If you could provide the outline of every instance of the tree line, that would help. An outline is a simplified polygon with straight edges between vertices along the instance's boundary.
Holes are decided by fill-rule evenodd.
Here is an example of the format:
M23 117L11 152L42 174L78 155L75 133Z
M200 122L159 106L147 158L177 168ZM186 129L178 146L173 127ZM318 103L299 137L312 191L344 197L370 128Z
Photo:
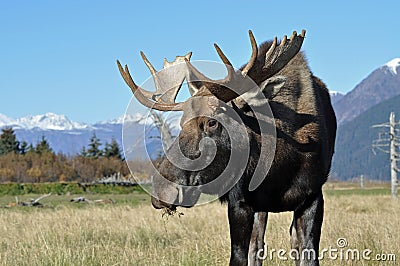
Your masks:
M36 145L30 144L24 141L20 142L12 128L8 127L2 129L0 137L0 182L17 182L22 183L45 182L67 182L71 181L82 182L91 182L97 179L119 173L123 176L128 176L130 173L119 146L114 138L110 143L106 142L104 146L94 133L90 139L87 147L83 147L80 153L74 156L70 156L62 153L55 153L44 136L38 141ZM138 175L146 176L147 168L142 166L141 162L132 162L138 164Z

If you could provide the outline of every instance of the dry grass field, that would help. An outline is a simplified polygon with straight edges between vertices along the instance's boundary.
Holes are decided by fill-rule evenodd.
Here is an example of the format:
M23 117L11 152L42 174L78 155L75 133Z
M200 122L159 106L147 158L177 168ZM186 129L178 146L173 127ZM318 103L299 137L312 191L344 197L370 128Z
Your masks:
M120 204L99 206L89 205L78 208L71 204L63 204L50 208L0 208L0 265L177 265L228 265L230 252L228 226L226 207L217 202L189 209L181 209L184 216L162 217L161 212L153 209L149 201L134 205L126 201ZM325 217L321 242L321 248L342 250L357 249L361 252L366 249L371 249L370 260L361 259L356 261L341 259L339 252L336 260L326 257L320 264L325 265L400 265L400 202L391 199L389 195L381 195L379 188L374 189L376 193L368 193L354 189L339 190L328 187L325 190ZM273 249L290 249L288 232L291 219L291 213L271 214L267 225L266 242L268 246L267 254ZM294 265L294 261L277 259L277 253L272 253L272 262L268 256L265 265ZM395 254L396 261L379 262L375 260L377 254ZM348 244L342 249L338 248L337 238L345 238Z

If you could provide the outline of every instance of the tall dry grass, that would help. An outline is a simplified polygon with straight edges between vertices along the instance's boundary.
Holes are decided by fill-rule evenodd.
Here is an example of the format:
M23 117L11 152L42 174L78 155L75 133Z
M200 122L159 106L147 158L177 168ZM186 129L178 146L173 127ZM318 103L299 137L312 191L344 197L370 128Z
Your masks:
M179 217L162 218L160 212L153 209L149 203L133 207L128 205L108 206L89 206L85 208L60 207L55 209L14 210L8 209L0 209L0 265L228 265L230 251L228 223L225 206L215 203L189 209L183 209L184 215ZM326 196L325 217L320 248L337 247L336 242L337 238L346 238L349 248L372 249L372 256L377 253L394 253L398 262L357 261L351 262L325 259L321 265L400 265L400 202L391 200L390 196L362 195L353 195L335 196ZM270 214L267 227L266 240L269 249L289 249L289 229L291 218L291 213ZM282 261L275 257L271 263L267 258L268 265L294 265L293 261Z

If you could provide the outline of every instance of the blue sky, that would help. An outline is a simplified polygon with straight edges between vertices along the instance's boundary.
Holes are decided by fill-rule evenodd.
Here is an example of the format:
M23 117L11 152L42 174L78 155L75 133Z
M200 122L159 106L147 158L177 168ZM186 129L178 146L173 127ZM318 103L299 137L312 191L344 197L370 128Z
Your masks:
M400 57L400 1L293 1L250 1L199 1L191 3L187 1L142 1L138 3L134 1L50 1L37 0L33 1L2 1L0 8L0 113L15 118L27 115L51 112L67 115L71 120L82 122L93 122L115 118L123 114L132 94L120 76L115 63L116 59L128 64L135 81L140 84L149 78L149 73L138 52L142 49L156 68L161 69L164 57L171 60L177 55L193 52L192 60L205 60L220 61L212 45L217 42L235 66L239 67L248 60L251 52L247 31L252 28L258 44L275 36L290 35L293 30L307 29L307 37L303 46L313 72L325 82L330 90L347 92L377 67L396 57ZM137 104L139 111L143 109Z

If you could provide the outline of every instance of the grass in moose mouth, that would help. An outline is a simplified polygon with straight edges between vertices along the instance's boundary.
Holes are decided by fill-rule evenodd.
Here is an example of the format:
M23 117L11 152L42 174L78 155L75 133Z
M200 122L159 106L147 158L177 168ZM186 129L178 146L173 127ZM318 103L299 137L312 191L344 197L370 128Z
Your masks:
M174 209L168 208L163 208L162 211L162 216L163 218L166 217L177 215L179 217L184 215L184 213L179 211L178 211L176 207L172 208Z

